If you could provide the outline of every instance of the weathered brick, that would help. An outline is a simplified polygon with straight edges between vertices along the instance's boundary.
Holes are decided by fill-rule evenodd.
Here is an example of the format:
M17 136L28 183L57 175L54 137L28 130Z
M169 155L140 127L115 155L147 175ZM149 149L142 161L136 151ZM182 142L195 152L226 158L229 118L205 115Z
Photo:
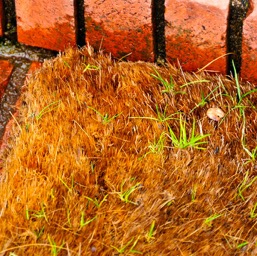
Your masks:
M11 130L14 124L14 120L15 119L11 118L6 125L4 134L2 138L0 138L0 156L8 145L8 139L10 138ZM42 66L42 63L34 61L31 64L27 74L28 78L34 72ZM7 63L2 64L0 60L0 83L1 85L1 80L5 80L4 77L6 73L10 73L10 69L1 69L3 65L4 66L8 66L8 62L6 60ZM19 109L21 102L20 98L19 98L16 103L16 109ZM16 112L12 115L15 116L17 115L17 112ZM9 79L9 77L7 80L7 84ZM26 80L25 82L24 86L26 84ZM0 168L0 173L1 171L1 166ZM0 163L1 165L1 160ZM10 78L10 75L9 76Z
M172 63L177 63L177 59L178 59L182 67L186 70L194 71L204 66L210 62L226 53L226 35L229 0L211 0L207 1L203 0L166 0L165 4L166 6L165 18L168 23L166 29L166 40L167 58ZM216 61L206 69L209 70L219 71L225 74L226 70L226 56Z
M28 71L28 75L30 75L42 66L42 63L41 62L33 61L30 66L30 67Z
M248 12L248 16L245 20L244 22L243 33L243 38L242 59L242 65L241 74L242 78L243 78L251 82L255 82L256 84L257 78L257 9L253 7L257 7L257 0L254 0L249 2L251 3L250 7L250 11Z
M35 0L15 0L16 7L17 23L18 41L22 43L34 46L41 47L54 50L63 50L69 46L73 46L76 44L76 40L74 12L74 0L61 0L63 1L53 0L49 1L47 0L43 0L39 1Z
M0 99L1 99L4 93L7 86L13 70L13 66L9 61L5 60L0 60ZM6 146L5 138L0 138L0 155L3 149L5 145ZM1 160L0 162L1 164Z
M11 74L12 74L13 66L8 60L0 60L0 100L4 93L10 78Z
M24 84L25 86L27 81L32 75L32 74L42 66L42 63L41 62L33 61L30 66L26 76L26 79ZM19 108L20 101L19 103L19 99L17 103L17 104ZM22 87L22 91L23 89L25 87Z
M151 0L137 0L133 1L125 0L107 0L103 1L87 0L85 3L86 37L87 42L88 42L96 49L103 49L107 52L111 52L116 58L121 58L128 54L130 54L127 59L132 60L145 60L149 61L153 60L153 48L151 14Z

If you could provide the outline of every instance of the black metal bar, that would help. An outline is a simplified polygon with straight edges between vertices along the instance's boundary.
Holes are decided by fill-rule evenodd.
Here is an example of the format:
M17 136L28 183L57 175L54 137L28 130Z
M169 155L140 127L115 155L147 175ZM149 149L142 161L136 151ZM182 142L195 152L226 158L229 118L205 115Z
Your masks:
M164 15L165 11L165 0L152 0L152 18L153 30L154 50L154 59L156 63L160 64L164 64L166 61L166 53L165 32L165 19Z
M86 38L85 40L86 35L85 20L84 11L85 9L84 4L84 0L74 0L75 16L76 34L76 42L79 47L83 47L85 44Z
M227 53L229 53L228 57L227 58L227 74L229 75L233 75L234 73L234 69L232 63L233 62L234 62L235 68L237 73L240 73L242 61L242 45L243 27L243 23L247 13L249 6L249 0L230 0L229 7L229 11L227 27Z
M7 38L12 41L17 41L17 30L16 15L15 4L15 0L3 0L4 18L4 36Z

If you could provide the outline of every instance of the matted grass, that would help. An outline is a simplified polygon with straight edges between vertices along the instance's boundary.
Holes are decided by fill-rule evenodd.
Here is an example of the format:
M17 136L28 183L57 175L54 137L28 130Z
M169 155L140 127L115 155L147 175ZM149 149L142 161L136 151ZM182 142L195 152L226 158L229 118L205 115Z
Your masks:
M256 142L257 130L257 96L253 86L248 83L241 84L225 77L185 73L171 66L159 67L149 63L113 62L110 57L93 53L91 48L80 50L70 50L51 61L46 61L41 69L28 82L22 97L22 102L8 147L4 152L0 188L0 255L204 255L257 255L257 188ZM206 113L209 107L219 107L226 113L225 117L218 122L208 119Z

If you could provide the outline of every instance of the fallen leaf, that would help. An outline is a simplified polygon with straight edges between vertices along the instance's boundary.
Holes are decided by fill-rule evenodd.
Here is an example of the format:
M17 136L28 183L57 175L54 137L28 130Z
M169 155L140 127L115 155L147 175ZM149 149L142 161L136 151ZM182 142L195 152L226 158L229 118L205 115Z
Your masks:
M224 117L225 113L219 108L209 108L207 111L207 116L211 119L215 121L220 121L220 119Z

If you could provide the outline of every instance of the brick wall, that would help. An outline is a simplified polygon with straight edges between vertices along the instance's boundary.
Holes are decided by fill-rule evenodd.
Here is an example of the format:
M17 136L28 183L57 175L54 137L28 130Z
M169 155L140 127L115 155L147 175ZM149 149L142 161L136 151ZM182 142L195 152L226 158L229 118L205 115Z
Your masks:
M253 82L257 82L257 24L257 12L254 7L257 3L257 0L211 0L207 1L201 0L96 0L0 0L0 37L10 36L10 31L16 31L14 37L18 42L28 45L61 51L70 46L90 44L96 49L100 48L111 53L118 59L124 57L129 60L162 61L166 58L171 63L180 63L184 70L194 71L204 66L215 59L220 58L208 66L208 70L221 72L226 75L231 69L231 60L233 59L242 77ZM236 54L220 57L229 52L233 52Z

